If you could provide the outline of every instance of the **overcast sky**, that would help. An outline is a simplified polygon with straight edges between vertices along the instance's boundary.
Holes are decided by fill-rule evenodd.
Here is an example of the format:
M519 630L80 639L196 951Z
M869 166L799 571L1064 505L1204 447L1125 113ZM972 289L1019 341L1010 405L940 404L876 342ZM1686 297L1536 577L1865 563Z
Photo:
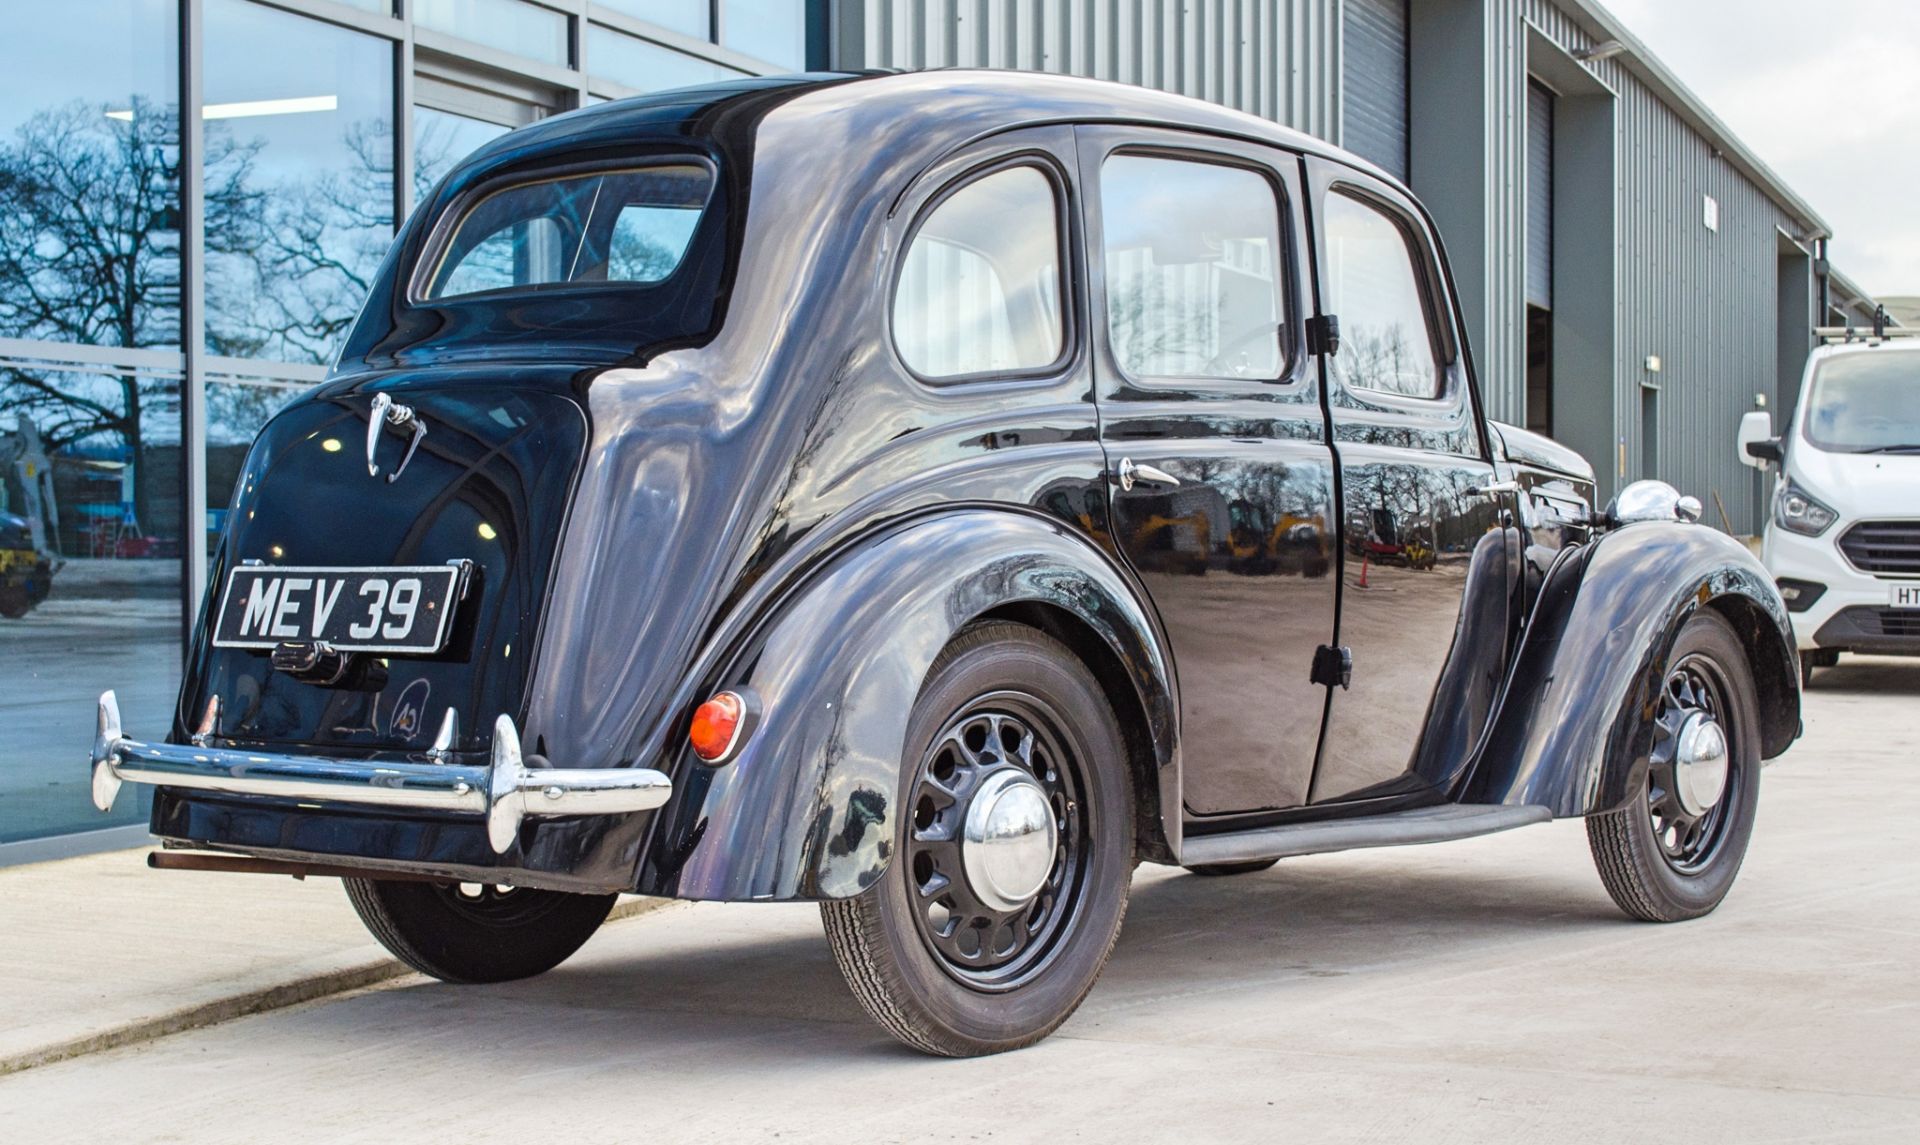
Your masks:
M1915 0L1856 0L1844 6L1821 0L1603 0L1741 139L1824 217L1836 233L1831 250L1837 267L1872 294L1920 296L1920 3Z

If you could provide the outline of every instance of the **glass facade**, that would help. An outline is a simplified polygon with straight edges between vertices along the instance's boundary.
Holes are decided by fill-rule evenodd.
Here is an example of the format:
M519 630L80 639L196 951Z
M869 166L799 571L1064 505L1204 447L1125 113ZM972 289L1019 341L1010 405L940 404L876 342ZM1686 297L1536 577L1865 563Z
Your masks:
M263 421L289 398L320 380L405 210L472 149L516 126L587 103L665 87L804 67L808 23L824 16L817 0L279 0L199 0L199 41L186 50L180 36L186 0L69 0L10 6L0 52L0 675L0 864L25 841L70 836L65 849L134 844L147 805L124 794L112 816L92 809L83 757L100 691L115 689L129 734L163 736L172 722L184 625L246 449ZM192 171L182 168L182 66L196 59L203 146ZM189 474L204 465L204 519L187 519ZM201 284L203 313L189 325L183 287ZM193 256L190 221L200 224L201 252ZM409 50L409 18L422 33Z

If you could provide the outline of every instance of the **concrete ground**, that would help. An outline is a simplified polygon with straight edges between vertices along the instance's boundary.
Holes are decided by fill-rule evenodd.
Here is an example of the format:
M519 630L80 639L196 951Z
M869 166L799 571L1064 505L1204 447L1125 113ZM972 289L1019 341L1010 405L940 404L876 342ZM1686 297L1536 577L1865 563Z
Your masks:
M1143 867L1121 942L1103 979L1074 1020L1033 1050L970 1062L932 1061L899 1048L868 1023L836 976L812 906L697 905L608 926L570 963L541 979L492 988L453 988L410 976L354 993L0 1077L0 1140L301 1141L1160 1141L1888 1141L1920 1141L1920 758L1920 662L1858 660L1822 674L1807 702L1807 738L1765 773L1760 820L1745 870L1727 903L1704 921L1665 927L1626 922L1599 887L1579 823L1560 823L1459 844L1292 859L1261 875L1213 880ZM184 966L284 934L290 907L271 913L238 908L200 932L153 920L148 935L98 939L158 966ZM91 942L85 919L73 925L76 952ZM361 941L342 917L337 942ZM313 915L306 937L336 925Z

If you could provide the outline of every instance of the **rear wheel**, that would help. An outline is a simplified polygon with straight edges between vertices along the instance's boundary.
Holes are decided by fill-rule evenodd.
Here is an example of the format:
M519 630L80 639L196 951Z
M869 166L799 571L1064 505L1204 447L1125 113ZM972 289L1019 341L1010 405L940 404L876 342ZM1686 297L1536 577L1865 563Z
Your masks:
M896 855L879 881L858 897L822 903L823 920L836 961L858 1000L874 1019L902 1042L933 1055L972 1056L1019 1048L1039 1040L1063 1023L1089 992L1108 958L1124 915L1133 862L1133 795L1124 746L1100 685L1063 644L1029 627L991 621L967 629L936 660L911 715Z
M577 950L601 925L619 896L569 893L486 884L449 884L392 880L344 879L347 895L365 925L392 954L414 969L444 981L459 983L499 982L535 976L558 965Z
M1625 808L1587 818L1590 848L1607 891L1624 912L1641 920L1665 922L1699 917L1713 910L1728 893L1744 857L1756 815L1760 774L1757 697L1746 654L1733 630L1717 614L1701 613L1683 627L1669 655L1668 673L1654 716L1654 737L1645 780Z

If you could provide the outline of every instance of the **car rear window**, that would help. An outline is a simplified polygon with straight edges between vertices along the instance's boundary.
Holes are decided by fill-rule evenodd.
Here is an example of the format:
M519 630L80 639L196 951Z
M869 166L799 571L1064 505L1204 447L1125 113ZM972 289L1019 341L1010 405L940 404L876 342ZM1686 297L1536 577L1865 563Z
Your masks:
M673 163L536 180L496 191L465 208L417 295L422 302L481 294L593 283L647 285L665 283L682 263L713 190L714 174L704 163Z

